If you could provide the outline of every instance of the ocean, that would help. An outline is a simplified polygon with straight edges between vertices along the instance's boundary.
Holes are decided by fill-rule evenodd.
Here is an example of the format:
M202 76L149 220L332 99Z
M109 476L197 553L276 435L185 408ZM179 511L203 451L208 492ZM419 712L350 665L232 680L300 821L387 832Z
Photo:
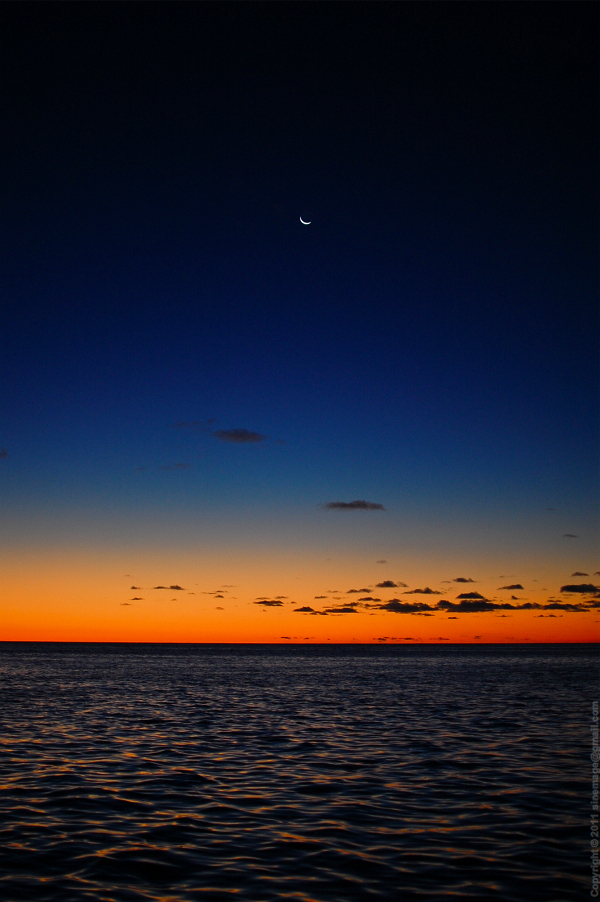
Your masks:
M591 704L598 696L599 652L595 645L334 646L0 643L0 898L5 902L40 900L112 902L165 902L255 900L296 902L497 899L506 902L565 902L590 896Z

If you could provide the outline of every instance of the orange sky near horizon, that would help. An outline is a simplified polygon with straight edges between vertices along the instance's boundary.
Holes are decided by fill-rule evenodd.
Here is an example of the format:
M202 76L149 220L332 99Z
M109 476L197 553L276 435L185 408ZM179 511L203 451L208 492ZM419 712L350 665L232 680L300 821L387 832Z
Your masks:
M352 556L340 560L320 559L305 553L271 554L225 550L191 554L187 551L160 555L156 550L134 555L114 550L87 552L59 549L33 552L20 549L3 561L1 641L59 641L256 643L320 642L343 643L415 643L600 642L600 613L597 607L585 611L496 609L477 613L439 610L405 613L381 610L358 603L355 613L304 613L296 610L305 606L317 611L356 604L359 599L372 599L372 606L397 599L402 603L424 602L433 606L442 599L456 605L459 594L470 591L498 603L546 603L552 599L579 605L583 596L560 595L561 584L585 581L565 573L562 562L542 581L522 564L519 570L493 579L493 562L449 567L448 562L364 562ZM498 590L503 584L523 584L523 591ZM385 579L397 583L396 587L377 588ZM455 582L464 566L467 584ZM592 574L585 582L599 581Z

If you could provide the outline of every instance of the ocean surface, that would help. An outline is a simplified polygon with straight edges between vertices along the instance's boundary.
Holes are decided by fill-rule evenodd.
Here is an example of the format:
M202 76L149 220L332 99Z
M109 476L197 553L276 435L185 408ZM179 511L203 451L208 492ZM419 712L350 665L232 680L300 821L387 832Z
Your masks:
M598 697L598 649L590 645L488 646L287 646L0 643L0 898L5 902L20 900L114 900L304 902L388 900L497 899L506 902L567 902L590 897L589 826L591 783L591 700Z

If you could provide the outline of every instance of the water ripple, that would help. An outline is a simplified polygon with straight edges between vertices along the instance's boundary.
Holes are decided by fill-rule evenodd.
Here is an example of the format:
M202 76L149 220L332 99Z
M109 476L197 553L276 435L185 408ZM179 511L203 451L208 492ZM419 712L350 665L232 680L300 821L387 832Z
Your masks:
M5 644L0 645L0 895L3 900L92 900L96 902L228 900L312 902L377 900L497 899L509 902L569 902L589 893L584 861L588 809L590 701L597 685L598 659L592 647L322 648Z

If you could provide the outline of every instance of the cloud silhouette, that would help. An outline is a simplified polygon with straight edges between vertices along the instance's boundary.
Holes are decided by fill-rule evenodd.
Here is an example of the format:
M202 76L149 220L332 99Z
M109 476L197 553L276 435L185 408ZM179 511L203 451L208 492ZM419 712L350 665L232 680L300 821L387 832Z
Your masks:
M582 577L589 576L589 574L583 572L577 571L573 573L570 575L573 577Z
M377 610L386 611L396 613L405 613L407 614L420 613L424 611L433 611L434 609L428 604L424 602L410 602L402 601L399 599L391 599L390 601L377 605Z
M436 595L442 595L443 593L437 590L433 590L428 587L423 588L425 589L418 589L410 590L402 594L415 594Z
M129 600L133 601L140 600L145 600L141 597L133 597Z
M448 601L440 601L437 606L438 610L442 610L452 612L481 612L490 611L500 607L514 608L511 604L500 605L480 597L479 599L464 599L457 603Z
M458 599L469 599L480 600L484 598L480 593L476 592L471 592L469 593L462 593L457 596Z
M358 589L354 588L353 589L347 590L346 594L359 593L363 593L368 592L372 591L368 588L362 588Z
M472 578L458 577L460 578L455 578L454 577L453 582L460 583L471 583L475 582Z
M312 607L308 606L304 606L293 610L295 612L312 613L316 613Z
M577 538L580 536L573 534L563 534L563 537L570 538Z
M330 614L355 614L359 612L354 607L347 605L338 607L327 608L325 613Z
M522 585L520 584L510 584L512 585L508 585L500 587L499 586L499 590L524 590Z
M151 588L156 589L164 589L175 590L184 591L183 587L176 585L165 586L159 585Z
M212 435L222 441L233 443L257 443L263 441L268 437L257 432L250 431L244 428L237 428L226 430L215 430Z
M283 606L283 602L279 600L262 600L253 602L253 603L257 605L261 605L267 607L279 607Z
M396 583L391 580L385 580L375 585L378 588L396 588L401 587L406 588L408 584L400 583Z
M376 561L377 564L387 564L387 560L383 559L381 559Z
M560 593L571 593L592 594L600 592L600 587L590 584L570 584L570 585L561 586Z
M130 587L130 590L140 590L143 588L133 585Z
M370 502L363 500L357 500L349 502L344 502L340 501L334 502L329 502L324 505L325 509L346 511L351 510L385 510L384 506L378 503Z
M8 459L9 456L8 453L4 447L3 446L0 450L0 460L3 460Z

